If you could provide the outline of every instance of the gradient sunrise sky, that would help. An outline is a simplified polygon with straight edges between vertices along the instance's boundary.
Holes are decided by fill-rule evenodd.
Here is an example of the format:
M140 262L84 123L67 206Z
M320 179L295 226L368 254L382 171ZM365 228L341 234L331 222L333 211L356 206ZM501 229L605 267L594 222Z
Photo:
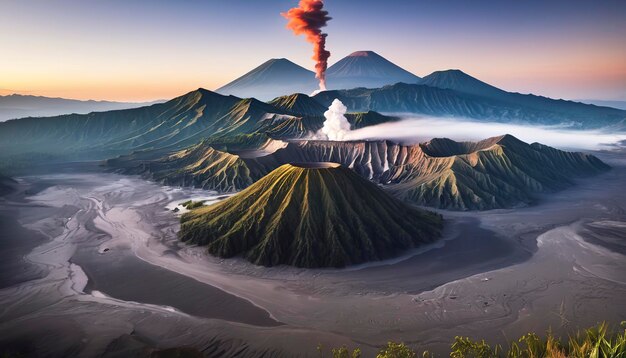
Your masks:
M0 94L20 93L70 98L136 101L172 98L199 87L214 89L245 73L270 58L287 58L309 69L313 68L311 46L285 29L286 20L278 14L297 5L297 0L207 0L203 1L125 0L0 0ZM545 95L556 98L626 100L626 0L598 1L565 0L561 1L401 0L368 1L326 0L325 6L333 18L326 29L331 64L355 50L372 50L419 76L424 76L436 70L457 68L505 90Z

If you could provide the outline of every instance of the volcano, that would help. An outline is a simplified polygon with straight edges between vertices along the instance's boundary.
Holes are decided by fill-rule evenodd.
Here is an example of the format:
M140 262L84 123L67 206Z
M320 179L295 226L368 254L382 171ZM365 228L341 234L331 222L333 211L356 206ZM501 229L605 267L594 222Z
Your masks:
M345 57L336 63L329 67L326 73L327 77L328 87L334 89L347 89L359 87L375 88L393 84L400 82L409 83L416 83L420 81L419 77L407 71L391 62L373 51L357 51Z
M407 250L433 241L440 236L442 221L440 216L410 206L388 195L379 187L339 164L327 162L307 162L282 165L237 195L216 204L194 210L182 216L180 237L185 242L206 246L210 254L226 258L240 255L257 265L272 266L284 264L300 267L340 267L393 257Z
M467 74L460 70L454 69L449 70L436 71L421 79L420 84L445 89L451 89L459 92L494 98L500 98L506 94L506 92L498 88L477 79Z
M318 88L318 81L315 77L315 73L304 68L284 58L278 59L271 59L267 61L240 77L216 90L216 92L226 95L233 95L242 98L254 97L263 100L270 100L277 97L298 92L310 93Z
M242 98L253 97L268 101L277 97L300 93L309 94L318 89L318 83L314 73L286 59L282 58L269 60L242 76L216 90L216 92L226 95L232 95ZM328 68L326 75L329 88L336 89L347 89L359 87L375 88L400 82L409 83L416 83L420 81L419 77L405 70L372 51L357 51L347 56Z

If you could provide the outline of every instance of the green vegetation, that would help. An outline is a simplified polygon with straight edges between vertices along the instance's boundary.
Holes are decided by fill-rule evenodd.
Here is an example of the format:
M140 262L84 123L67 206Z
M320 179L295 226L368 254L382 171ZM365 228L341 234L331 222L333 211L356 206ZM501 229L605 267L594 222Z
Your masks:
M209 253L221 257L231 257L241 255L255 264L269 266L284 264L301 267L340 267L375 260L390 258L419 245L433 241L439 237L442 224L441 216L411 207L385 193L376 185L356 174L351 170L332 163L312 163L296 165L286 164L273 171L240 193L216 204L194 210L182 216L179 237L186 242L206 246Z
M512 342L505 348L500 345L491 345L484 340L473 340L467 337L456 336L451 346L449 357L454 358L564 358L568 357L575 358L626 358L626 322L621 322L622 329L611 332L607 324L602 323L571 336L565 342L556 337L549 331L544 339L533 333L529 333ZM403 343L388 342L388 344L379 351L375 358L416 358L419 354ZM361 358L361 352L358 347L351 352L346 346L329 350L332 358ZM429 351L423 351L420 357L427 358L435 357ZM317 346L321 358L326 356L323 347Z
M345 346L339 348L335 348L331 349L331 353L333 358L361 358L361 349L357 348L351 351ZM318 344L317 349L320 355L320 358L324 358L324 347Z
M195 201L189 200L185 202L178 204L189 210L195 209L200 207L204 206L204 201Z
M376 357L379 358L412 358L416 357L416 353L414 352L408 347L405 344L401 343L388 342L386 346L380 350Z

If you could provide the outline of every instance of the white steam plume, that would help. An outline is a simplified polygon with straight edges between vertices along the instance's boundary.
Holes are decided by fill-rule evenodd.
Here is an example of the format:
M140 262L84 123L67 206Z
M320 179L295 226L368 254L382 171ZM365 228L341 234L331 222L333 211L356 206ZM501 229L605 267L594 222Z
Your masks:
M318 133L326 139L336 141L343 140L346 135L350 132L350 124L345 116L347 112L347 107L338 99L334 99L328 110L323 114L326 119L323 123L323 126Z

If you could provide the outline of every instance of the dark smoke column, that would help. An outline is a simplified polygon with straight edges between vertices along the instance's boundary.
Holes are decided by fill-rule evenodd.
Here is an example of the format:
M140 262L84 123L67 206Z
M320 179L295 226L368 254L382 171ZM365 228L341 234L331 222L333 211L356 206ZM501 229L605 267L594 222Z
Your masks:
M327 11L323 10L323 0L300 0L298 8L293 8L285 13L280 14L288 20L287 28L292 30L295 35L299 35L304 34L307 41L313 44L314 48L314 56L311 58L316 61L315 70L316 68L316 77L320 81L319 86L321 91L326 89L325 73L327 68L327 61L330 56L330 52L325 49L325 43L327 34L321 32L321 28L325 26L330 19Z

